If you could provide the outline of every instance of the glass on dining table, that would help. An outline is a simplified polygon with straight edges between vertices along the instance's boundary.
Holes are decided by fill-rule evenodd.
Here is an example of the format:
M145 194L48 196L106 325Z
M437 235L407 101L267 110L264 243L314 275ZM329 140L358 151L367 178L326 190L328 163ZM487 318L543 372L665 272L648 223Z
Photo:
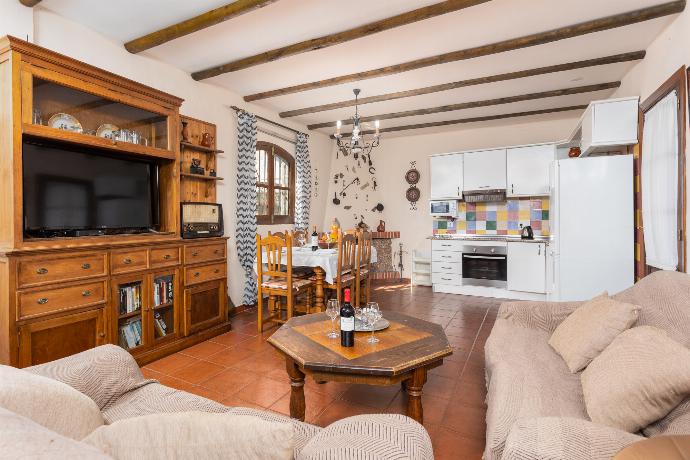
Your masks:
M375 337L375 326L382 316L379 306L377 302L368 302L362 310L362 318L364 322L365 326L371 330L371 335L367 341L367 342L371 344L375 344L379 342L379 339Z
M331 322L331 331L327 333L327 338L335 339L339 337L339 335L335 327L335 320L339 314L340 307L339 303L337 299L331 299L327 301L326 311L326 315L330 318Z

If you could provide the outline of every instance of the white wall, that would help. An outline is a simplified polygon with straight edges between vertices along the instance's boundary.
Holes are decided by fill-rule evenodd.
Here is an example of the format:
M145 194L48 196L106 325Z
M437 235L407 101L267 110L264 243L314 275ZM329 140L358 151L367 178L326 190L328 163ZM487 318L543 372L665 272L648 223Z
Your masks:
M577 116L565 116L537 122L531 117L507 123L496 123L488 125L469 125L462 129L431 134L409 135L391 138L382 135L381 145L372 153L372 160L376 168L377 192L372 192L371 187L358 193L360 199L354 200L349 193L338 207L332 203L334 192L341 190L342 184L333 184L333 175L343 171L348 181L359 175L362 185L372 178L366 168L356 169L355 173L345 171L345 165L351 168L354 162L351 157L332 161L326 213L323 228L328 227L334 216L338 218L343 228L351 228L356 224L354 213L363 214L366 223L375 228L381 219L385 221L387 231L401 231L401 239L394 241L394 251L398 249L397 243L402 242L404 254L404 276L409 279L413 249L431 250L428 238L432 233L432 221L427 209L430 191L429 156L433 154L505 146L565 140L577 123ZM421 193L417 211L412 211L405 195L408 185L403 178L413 160L422 177L418 185ZM370 211L379 201L385 206L384 211L380 213ZM344 205L353 205L352 211L345 211ZM366 202L367 192L370 198Z
M33 14L32 9L24 6L19 1L7 0L0 0L0 37L6 35L11 35L18 38L31 41L33 38Z
M167 64L142 56L130 54L119 44L82 25L67 20L51 12L35 7L33 13L33 26L25 13L30 9L16 8L18 0L0 0L0 36L9 33L21 38L32 35L36 44L80 60L185 99L180 113L217 124L217 146L226 153L218 158L218 174L227 180L219 183L218 198L224 208L226 236L229 236L229 261L228 292L235 305L241 303L244 279L237 257L235 239L236 194L237 126L235 113L229 106L236 105L269 119L279 120L277 115L250 104L246 104L240 96L222 88L208 84L194 81L188 74ZM316 133L310 133L309 144L313 167L323 171L329 171L332 144L326 136ZM323 220L324 198L312 200L312 222L319 223ZM292 127L306 132L305 126L292 122L285 122ZM10 23L13 27L4 27L3 21ZM4 16L6 11L10 12L9 19ZM294 145L288 151L294 153Z
M621 86L613 97L640 96L642 102L649 97L652 93L683 65L690 65L690 19L690 9L686 8L655 40L648 48L645 59L638 63L622 80ZM690 177L690 161L686 161L686 177ZM685 145L686 159L690 159L690 148ZM686 226L690 219L690 207L687 207ZM690 187L687 187L687 199L686 203L690 202ZM686 134L688 128L686 116ZM690 136L686 136L686 142Z

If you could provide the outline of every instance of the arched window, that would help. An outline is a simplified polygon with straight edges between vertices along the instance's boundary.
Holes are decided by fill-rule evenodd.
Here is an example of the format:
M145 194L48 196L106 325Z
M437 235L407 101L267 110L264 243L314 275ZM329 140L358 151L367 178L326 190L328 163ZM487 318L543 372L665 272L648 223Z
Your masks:
M294 224L294 217L295 185L294 158L283 149L275 144L259 141L256 148L257 198L257 224Z

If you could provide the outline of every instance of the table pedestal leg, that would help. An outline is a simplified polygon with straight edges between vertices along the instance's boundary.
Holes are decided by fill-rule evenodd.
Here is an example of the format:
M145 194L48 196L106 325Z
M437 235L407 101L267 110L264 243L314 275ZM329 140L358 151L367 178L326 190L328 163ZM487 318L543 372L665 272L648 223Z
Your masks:
M305 375L291 358L286 358L286 367L291 383L290 410L290 416L298 420L303 421L305 420L305 409L306 407L304 391L304 383Z
M425 368L418 368L413 373L411 378L407 380L405 386L408 396L407 416L415 420L421 424L423 421L422 390L423 386L426 382L427 377Z
M325 296L324 291L325 275L325 271L320 267L315 267L315 279L316 277L315 286L315 307L317 312L321 312L325 311L325 304L324 300Z

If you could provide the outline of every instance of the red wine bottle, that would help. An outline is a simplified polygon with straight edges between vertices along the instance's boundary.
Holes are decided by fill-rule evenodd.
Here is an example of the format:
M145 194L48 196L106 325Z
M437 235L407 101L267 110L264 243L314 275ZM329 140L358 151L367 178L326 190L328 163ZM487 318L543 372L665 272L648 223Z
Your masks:
M316 230L316 226L313 226L313 232L311 235L311 247L312 251L316 251L319 247L319 243L318 234Z
M344 302L340 310L340 328L341 346L346 347L354 347L355 325L355 311L350 302L350 289L346 288L344 291Z

